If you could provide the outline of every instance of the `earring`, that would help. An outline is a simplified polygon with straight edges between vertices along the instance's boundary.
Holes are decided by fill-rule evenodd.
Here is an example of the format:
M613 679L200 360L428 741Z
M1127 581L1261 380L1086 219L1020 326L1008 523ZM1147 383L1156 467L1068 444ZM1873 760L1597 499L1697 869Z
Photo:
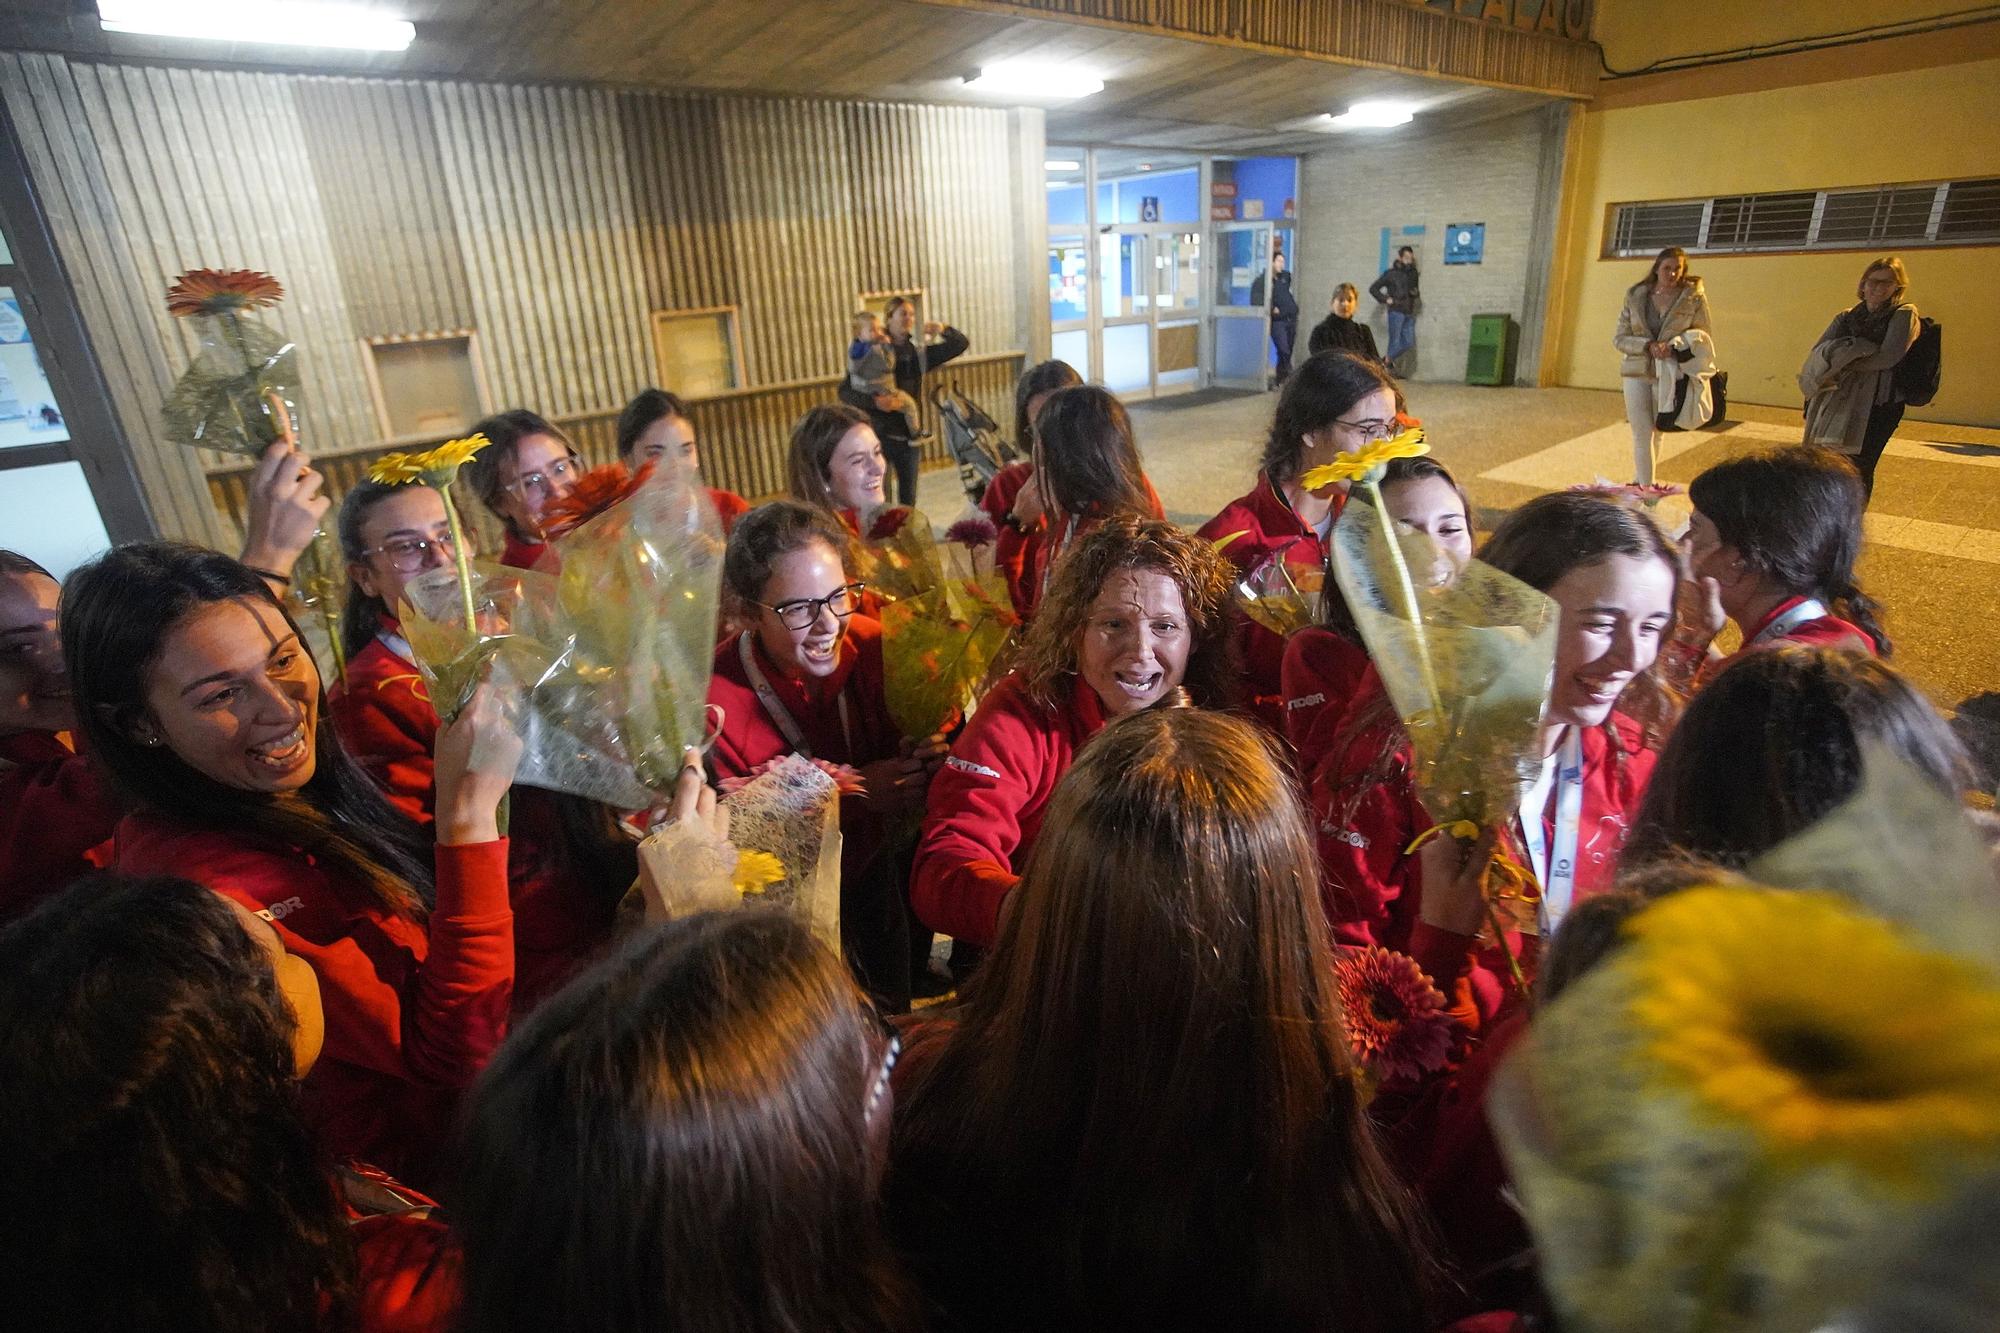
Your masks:
M142 743L149 747L158 747L163 743L162 738L156 735L151 735L144 738Z

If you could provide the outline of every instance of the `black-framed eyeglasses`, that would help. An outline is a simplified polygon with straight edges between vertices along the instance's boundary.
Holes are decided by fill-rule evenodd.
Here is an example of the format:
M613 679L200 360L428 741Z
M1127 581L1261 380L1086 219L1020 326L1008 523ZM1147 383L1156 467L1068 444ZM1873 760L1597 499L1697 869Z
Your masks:
M858 608L860 595L867 585L862 582L855 582L843 586L823 597L793 600L777 605L770 605L758 602L752 604L775 614L786 628L797 630L808 629L817 622L822 610L830 611L835 617L843 620L853 615Z
M423 568L432 549L448 559L454 549L453 539L447 534L431 538L408 538L394 540L360 552L364 557L378 554L384 556L395 571L402 573L413 573Z
M505 489L521 498L526 498L529 493L548 495L558 485L574 479L579 471L579 460L575 454L556 460L542 470L521 475L514 481L505 485Z
M1354 431L1368 441L1372 441L1390 438L1396 433L1398 423L1393 419L1367 419L1356 421L1336 419L1334 424L1344 426Z

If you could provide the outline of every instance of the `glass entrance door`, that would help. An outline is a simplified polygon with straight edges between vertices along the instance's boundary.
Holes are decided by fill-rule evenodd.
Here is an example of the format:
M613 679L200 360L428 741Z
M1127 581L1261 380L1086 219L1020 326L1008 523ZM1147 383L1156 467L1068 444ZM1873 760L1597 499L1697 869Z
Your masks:
M1264 390L1269 344L1268 270L1274 230L1269 222L1218 226L1215 231L1211 301L1213 363L1212 384L1223 387Z

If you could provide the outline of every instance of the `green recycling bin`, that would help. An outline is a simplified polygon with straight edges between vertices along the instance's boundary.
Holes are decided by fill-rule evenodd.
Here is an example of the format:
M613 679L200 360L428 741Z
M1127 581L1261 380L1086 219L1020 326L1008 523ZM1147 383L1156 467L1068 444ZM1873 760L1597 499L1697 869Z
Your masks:
M1496 386L1511 385L1515 378L1518 344L1518 326L1511 315L1506 313L1483 313L1472 316L1466 376L1467 384Z

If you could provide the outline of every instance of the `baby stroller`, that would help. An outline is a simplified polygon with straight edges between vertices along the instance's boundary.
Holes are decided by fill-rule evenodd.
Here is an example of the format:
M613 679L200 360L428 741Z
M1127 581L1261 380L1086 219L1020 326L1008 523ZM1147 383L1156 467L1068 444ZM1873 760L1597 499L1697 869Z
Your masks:
M1001 434L997 423L965 395L954 381L950 389L934 388L931 393L952 458L956 462L965 492L975 505L980 501L989 482L1005 464L1019 460L1021 456L1010 442Z

